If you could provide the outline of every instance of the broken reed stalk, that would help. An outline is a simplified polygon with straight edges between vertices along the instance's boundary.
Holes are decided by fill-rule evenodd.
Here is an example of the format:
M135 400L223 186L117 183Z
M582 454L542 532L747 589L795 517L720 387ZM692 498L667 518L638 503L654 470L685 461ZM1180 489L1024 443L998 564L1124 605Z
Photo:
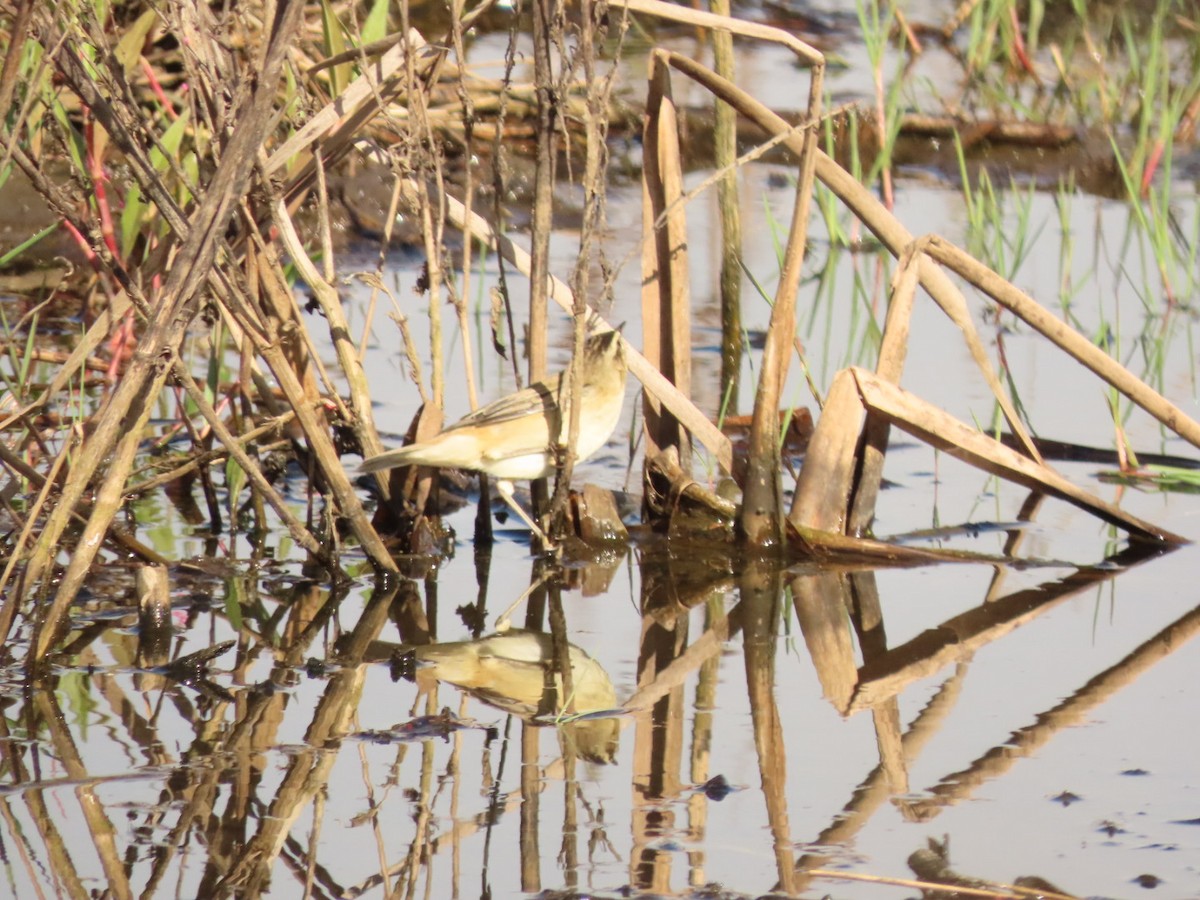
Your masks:
M1183 544L1187 539L1133 516L1079 488L1044 465L1006 447L989 436L956 420L940 409L865 370L851 367L837 376L849 375L866 408L872 413L886 417L891 423L940 450L1014 483L1051 494L1127 531L1133 537L1160 542Z
M899 384L907 354L911 321L919 275L919 255L910 249L901 256L893 278L876 370L876 375L884 381ZM888 423L878 417L867 417L861 444L861 463L855 479L845 532L853 537L868 533L874 519L876 502L881 483L889 433Z
M971 283L1051 341L1076 360L1123 394L1172 431L1194 446L1200 449L1200 424L1079 333L1051 314L1033 298L1018 289L995 272L940 236L932 235L918 240L914 246Z
M796 523L808 541L821 543L817 533L831 534L844 529L857 535L869 525L882 471L882 453L886 447L887 425L894 425L937 448L1001 478L1064 500L1128 532L1133 538L1168 543L1187 543L1182 537L1137 518L1073 485L1042 463L1014 451L898 387L917 272L926 238L910 246L897 271L877 374L873 376L858 368L845 369L836 376L814 436L797 491L808 491L799 505L811 518ZM866 430L861 471L855 484L856 450L865 426ZM981 274L963 261L971 259L955 249L959 263L982 281ZM1018 304L1028 316L1039 317L1030 304ZM1107 357L1106 370L1118 365Z
M816 128L810 128L798 139L801 164L801 178L781 283L772 312L752 422L747 473L743 487L744 500L739 521L740 536L749 543L760 547L783 546L782 499L777 428L779 401L794 338L794 304L803 258L816 155ZM811 71L807 121L813 124L819 121L825 59L819 52L779 29L747 23L721 16L687 10L654 0L626 0L622 4L632 11L643 12L696 26L746 35L787 45ZM731 97L737 90L722 95L695 74L698 67L678 66L679 55L657 50L653 58L654 67L673 65L708 88L718 98L739 109L739 103ZM713 77L731 88L730 81Z
M847 534L861 538L870 527L881 478L888 437L888 422L878 417L866 417L862 399L850 379L836 377L827 394L817 427L810 442L797 491L805 494L793 504L793 521L798 525L821 532ZM895 274L876 371L880 378L898 384L906 354L909 325L915 292L919 254L905 254Z
M1013 431L1032 458L1041 459L993 369L983 344L975 331L965 299L943 271L930 261L921 265L921 283L930 295L963 332L972 356L985 378ZM815 156L815 175L898 257L914 238L879 202L875 197L827 155L818 149ZM797 155L803 154L805 145L803 130L792 126L759 101L688 57L671 52L670 64L737 108L740 113L780 140ZM657 0L636 0L636 2L657 2Z
M970 317L965 298L942 269L919 253L915 261L922 285L962 331L971 353L1028 457L1018 457L1029 465L1007 459L989 446L985 451L967 450L966 432L979 436L977 431L949 429L964 442L956 445L968 460L1037 490L1037 485L1143 538L1176 543L1183 538L1128 515L1074 487L1046 468L996 375ZM861 401L863 378L853 384L844 377L835 381L821 426L810 445L788 518L810 542L818 532L838 533L847 527L862 416ZM1076 333L964 253L950 254L948 241L930 238L930 247L938 247L939 261L953 257L954 268L1019 315L1024 311L1031 325L1064 345L1076 357L1194 444L1200 439L1200 426ZM815 174L899 257L914 241L901 224L827 155L815 152ZM805 139L769 109L689 58L673 53L664 55L671 65L703 84L773 134L784 135L787 145L800 155L805 152ZM861 528L873 511L873 498L864 498L853 520ZM829 402L846 413L829 416ZM932 422L940 411L928 407ZM905 421L909 430L921 426Z
M651 55L644 135L643 172L642 312L643 342L647 360L686 396L690 395L690 353L691 325L685 209L679 201L683 194L678 122L671 92L669 72L657 53ZM643 397L643 423L647 462L668 448L673 448L684 471L690 468L690 446L678 423L651 393Z
M759 547L783 548L784 543L781 451L778 433L778 414L795 336L795 306L803 265L813 191L817 142L817 124L820 120L824 64L811 67L807 123L800 159L800 170L782 272L772 308L755 399L748 445L749 450L738 529L744 541Z

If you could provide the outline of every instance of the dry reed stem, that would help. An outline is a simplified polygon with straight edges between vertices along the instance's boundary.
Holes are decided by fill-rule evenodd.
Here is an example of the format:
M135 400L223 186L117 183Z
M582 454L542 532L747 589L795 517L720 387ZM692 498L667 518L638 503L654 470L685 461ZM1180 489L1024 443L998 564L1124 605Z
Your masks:
M559 86L552 69L552 50L562 39L562 6L555 0L531 0L534 83L536 100L533 199L530 226L530 247L531 269L529 293L527 346L529 384L546 378L547 348L549 247L553 221L553 202L558 146L558 132L562 122L557 100ZM536 479L531 484L532 514L544 532L547 526L548 499L546 479Z
M569 506L570 485L576 462L575 453L583 412L581 398L583 384L582 373L588 318L587 300L591 293L591 272L594 251L600 254L599 266L603 269L607 267L600 241L605 215L605 193L608 153L606 140L608 125L604 112L609 104L616 67L611 68L603 79L596 74L597 43L605 27L597 20L606 14L606 7L593 0L582 0L577 52L573 61L582 67L586 86L586 107L583 118L585 133L585 161L581 185L584 195L584 205L579 239L579 251L571 275L571 283L574 300L572 311L573 341L571 362L567 372L566 389L570 398L569 418L560 427L566 430L558 439L566 449L565 457L561 458L550 509L552 528L562 535L573 529ZM563 73L561 80L566 83L573 68ZM567 665L563 672L564 683L571 673ZM619 45L614 55L620 56Z
M658 54L651 54L644 140L642 191L643 203L642 280L641 305L646 359L686 396L690 393L690 304L688 284L686 219L682 203L682 169L678 141L679 132L668 72ZM687 469L690 455L677 421L664 410L658 398L648 392L643 399L643 423L647 461L669 448L677 450L680 467Z
M912 313L919 276L919 255L907 250L901 257L893 278L876 373L879 378L898 385L907 354ZM881 483L889 432L888 424L877 417L867 416L860 450L862 461L853 485L845 531L852 536L860 536L868 532L874 518L876 502Z
M779 44L792 50L802 62L815 69L823 69L825 61L821 53L789 32L776 27L718 15L668 3L663 0L612 0L609 7L619 7L634 13L640 13L701 28L727 32L736 35Z
M355 277L372 287L372 303L376 293L381 292L386 295L392 306L389 316L396 325L400 333L404 356L409 368L409 376L416 388L422 404L428 404L430 400L429 392L425 384L419 351L413 338L407 317L404 313L399 302L393 293L382 280L378 271L370 273L360 273Z
M803 266L815 173L817 131L814 127L805 130L801 139L800 170L782 272L772 308L755 399L748 445L749 451L739 526L743 539L756 546L781 548L783 544L783 507L780 442L778 436L778 412L795 336L795 304ZM807 114L809 123L815 124L820 118L823 66L813 66Z
M396 572L396 565L366 515L355 489L341 464L322 410L313 407L310 392L298 375L282 338L294 339L296 331L305 331L294 310L295 299L276 263L260 270L260 280L268 296L268 303L273 302L280 311L278 320L267 319L268 340L256 348L274 375L296 417L338 507L349 520L351 527L371 561L382 572ZM298 523L287 511L282 498L277 498L272 488L264 492L291 530ZM343 320L343 331L351 357L355 358ZM328 567L332 562L323 551L316 554ZM230 452L236 455L241 449L229 445ZM315 552L306 543L309 552ZM281 230L287 227L281 222Z
M350 328L339 293L328 278L319 273L306 251L284 203L280 200L273 205L273 218L281 242L295 266L300 277L311 289L328 324L330 340L334 347L343 376L346 380L351 404L357 414L351 417L343 408L343 414L352 422L356 437L363 443L364 455L374 455L383 451L375 425L368 384L357 349L350 334ZM311 345L308 356L319 363L319 355Z
M128 372L98 418L97 430L85 441L76 465L63 487L62 502L53 510L29 560L27 590L42 579L55 553L70 515L105 459L109 468L98 492L92 512L51 603L43 609L32 658L42 660L64 623L65 616L121 504L123 488L156 398L172 368L162 360L175 358L195 310L197 292L210 273L220 238L236 202L249 183L254 156L266 131L287 48L300 19L299 3L284 7L263 50L259 80L239 93L241 116L233 128L219 164L188 227L176 265L169 271L162 293L160 310L136 351ZM76 80L90 85L85 72Z
M867 409L932 446L988 472L1031 489L1051 494L1127 531L1134 537L1152 541L1179 544L1188 543L1187 539L1135 517L1079 488L1044 465L1035 462L975 429L956 420L940 409L862 369L853 366L847 370Z
M472 337L473 331L466 300L471 294L473 271L472 260L473 242L468 239L463 241L459 268L461 273L461 290L452 290L463 350L464 379L467 391L469 409L474 412L479 406ZM464 34L463 18L465 0L451 0L451 39L455 57L459 62L453 72L458 93L464 144L468 160L475 157L475 121L477 114L475 101L467 87L468 73L464 67L467 56L463 38ZM469 210L473 208L475 186L474 167L467 165L464 174L464 205ZM487 531L484 539L491 540L490 516L483 515L480 523ZM397 183L393 196L393 205L398 204L400 193ZM481 489L482 496L489 496L486 486Z
M836 374L827 392L818 422L807 448L788 518L798 527L839 534L845 530L857 463L858 448L865 412L859 392L847 369Z
M785 283L777 298L768 335L768 351L771 364L764 363L752 427L750 463L746 483L747 488L740 525L743 536L758 545L781 542L781 488L778 478L778 446L775 441L779 390L794 335L794 298L803 256L803 244L811 195L815 147L815 132L808 128L794 147L802 162L798 207L792 230L793 240L784 273ZM677 6L656 0L614 0L629 10L704 28L741 35L780 44L789 48L812 70L808 108L810 122L818 121L824 70L824 57L816 50L783 30ZM704 67L679 65L679 55L660 52L655 55L701 83L719 98L740 111L736 88L725 94L714 91L696 72ZM732 88L729 82L714 75L717 80ZM790 289L785 284L794 276ZM774 405L766 409L773 398Z
M971 257L944 238L934 235L922 238L916 245L919 249L967 280L1051 341L1076 360L1122 393L1172 431L1194 446L1200 448L1200 425L1181 410L1086 338L1049 312L1033 298L1016 288L988 267Z
M331 156L326 150L326 143L336 135L353 142L357 137L363 111L370 112L368 118L373 117L381 107L380 99L388 97L388 87L399 88L397 73L404 63L406 47L411 46L423 51L425 43L416 32L411 32L407 42L399 42L375 61L338 96L325 105L286 141L270 153L264 168L265 174L269 176L288 166L293 166L292 181L301 176L301 169L309 164L307 157L313 146L320 145L322 153L328 162ZM431 51L430 56L435 56L437 51Z
M743 501L739 510L738 529L743 540L758 547L779 549L783 546L783 503L781 449L779 435L779 412L795 335L795 301L802 271L812 188L812 149L816 146L810 143L810 151L802 158L781 274L773 302L754 401L748 448L747 464L743 484Z
M303 381L307 399L314 401L323 397L343 420L349 421L352 416L331 376L309 329L303 327L303 315L282 264L275 244L266 242L257 230L251 230L244 265L258 287L267 289L273 308L271 313L284 323L289 354L294 370ZM246 315L260 323L262 310L240 303L237 308L238 318L227 318L236 326L240 326ZM264 389L260 370L256 363L251 368L251 378L264 396L270 397L273 392ZM317 393L312 369L322 383L324 395ZM250 341L236 344L239 350L248 351ZM248 208L244 206L247 225L253 221ZM254 336L265 341L264 332L255 332ZM261 295L256 293L256 300L262 305Z
M369 286L371 290L364 317L361 334L357 350L360 361L364 358L369 345L380 291L386 293L397 311L399 307L394 297L384 284L383 277L386 268L388 247L390 247L397 219L400 197L400 178L393 178L388 210L384 219L382 237L374 271L369 273L358 273L357 277ZM421 392L423 403L426 398L423 386Z
M0 613L0 643L6 643L24 592L20 589L9 591L4 590L22 556L23 550L30 540L43 509L49 502L60 473L68 457L74 449L76 432L72 431L69 438L55 458L47 475L42 479L36 497L25 512L25 520L20 532L11 546L8 561L0 578L0 597L4 598ZM36 484L35 474L40 479L41 474L29 470L24 475ZM0 442L0 452L8 453L8 448Z
M15 14L8 26L8 46L4 55L4 61L0 71L0 109L7 111L11 109L11 102L20 72L20 61L25 49L25 40L31 23L34 0L17 0ZM9 162L5 159L4 166Z
M734 166L737 156L737 113L729 104L715 98L713 139L715 167L721 174L717 190L721 235L720 295L721 299L721 396L731 398L727 413L736 414L742 352L741 299L741 254L742 234L737 173ZM712 35L714 71L729 81L734 81L733 35L725 30L715 30ZM712 0L710 5L714 14L730 17L730 0Z
M228 429L188 370L182 359L175 362L175 374L178 381L228 453L244 471L251 485L265 497L297 543L329 569L331 574L337 571L336 562L330 557L327 550L320 542L291 511L287 504L263 474L257 459L248 453L242 441ZM298 407L304 407L303 403L292 406L302 426L306 417Z
M172 358L182 343L190 316L169 319L153 326L150 333L144 336L122 381L96 418L97 428L85 442L63 486L60 501L52 510L27 563L26 592L42 580L58 551L65 527L101 466L107 462L108 470L94 498L91 512L51 603L45 605L32 658L41 660L53 642L78 589L82 585L107 532L121 505L125 482L154 407L153 401L165 384L171 368L158 365L160 357Z
M982 342L975 330L965 299L943 271L929 260L921 264L922 286L961 330L972 356L985 378L1012 429L1031 457L1040 460L1040 456L995 373ZM875 197L824 153L817 149L815 160L815 174L881 241L898 258L914 238ZM781 137L786 146L799 155L804 153L805 137L762 103L689 58L672 52L669 58L672 66L687 74L710 91L733 105L744 115L769 133Z

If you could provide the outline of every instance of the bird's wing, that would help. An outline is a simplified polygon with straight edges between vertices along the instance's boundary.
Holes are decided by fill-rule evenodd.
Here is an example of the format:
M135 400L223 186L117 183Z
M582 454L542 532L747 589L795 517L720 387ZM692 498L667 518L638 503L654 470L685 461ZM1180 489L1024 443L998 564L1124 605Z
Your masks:
M457 421L446 429L448 431L460 428L507 422L529 415L543 413L557 403L558 378L548 383L543 382L532 385L514 393L499 398Z
M544 453L550 448L559 428L559 420L557 411L553 411L544 416L540 415L535 419L524 423L523 427L510 429L489 429L487 444L483 451L483 455L487 460L495 462Z

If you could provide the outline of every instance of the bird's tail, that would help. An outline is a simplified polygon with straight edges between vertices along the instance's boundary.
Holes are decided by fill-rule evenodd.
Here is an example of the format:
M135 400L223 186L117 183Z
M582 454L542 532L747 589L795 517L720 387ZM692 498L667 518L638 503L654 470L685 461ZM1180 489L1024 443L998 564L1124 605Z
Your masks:
M360 473L370 473L405 465L418 465L439 468L473 468L478 465L481 449L478 439L462 429L450 429L427 441L407 445L366 459L360 466Z
M359 473L368 474L391 468L420 462L413 458L413 451L418 445L410 445L379 454L364 460L359 467Z

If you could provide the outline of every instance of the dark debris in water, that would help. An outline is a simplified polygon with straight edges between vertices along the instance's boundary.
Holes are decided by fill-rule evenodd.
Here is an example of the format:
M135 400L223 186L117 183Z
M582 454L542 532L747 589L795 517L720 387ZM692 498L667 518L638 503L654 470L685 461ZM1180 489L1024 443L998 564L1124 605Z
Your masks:
M440 714L429 716L421 716L387 729L372 729L348 734L347 739L379 744L389 744L414 741L420 741L439 737L447 740L451 733L461 730L481 730L485 732L487 743L493 740L499 735L495 726L482 724L473 719L457 717L449 708L444 708Z
M157 673L166 675L181 681L201 677L207 673L209 663L232 648L236 642L232 640L226 640L209 647L187 655L155 669Z
M647 894L644 890L627 885L610 891L599 892L590 890L545 890L532 896L531 900L619 900L630 897L657 897L663 895L655 894ZM752 897L758 900L773 900L781 894L746 894L734 891L714 882L683 892L673 893L669 896L683 900L748 900Z
M1080 796L1069 791L1064 791L1050 799L1063 806L1067 807L1076 802L1080 802L1083 798Z
M703 784L700 788L708 799L719 802L724 799L731 793L739 789L728 782L724 775L718 774Z

